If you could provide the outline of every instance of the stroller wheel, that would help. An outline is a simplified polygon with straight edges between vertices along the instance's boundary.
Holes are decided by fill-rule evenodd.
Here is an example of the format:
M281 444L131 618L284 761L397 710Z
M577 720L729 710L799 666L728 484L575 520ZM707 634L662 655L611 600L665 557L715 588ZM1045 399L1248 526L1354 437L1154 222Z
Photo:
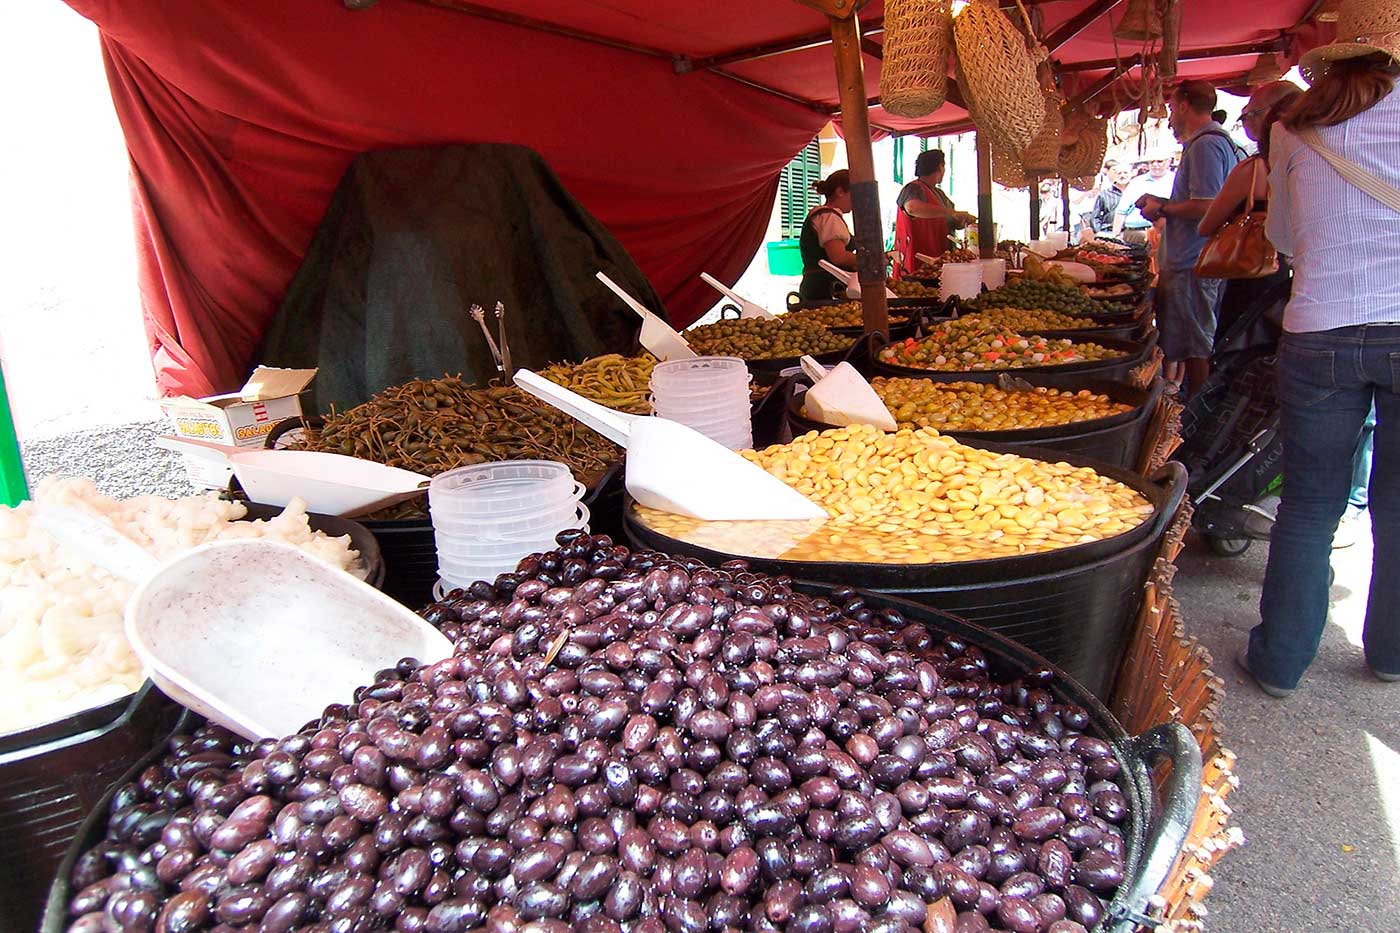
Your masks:
M1245 553L1251 545L1251 539L1247 537L1231 537L1209 534L1205 535L1208 546L1213 554L1223 557L1237 557Z

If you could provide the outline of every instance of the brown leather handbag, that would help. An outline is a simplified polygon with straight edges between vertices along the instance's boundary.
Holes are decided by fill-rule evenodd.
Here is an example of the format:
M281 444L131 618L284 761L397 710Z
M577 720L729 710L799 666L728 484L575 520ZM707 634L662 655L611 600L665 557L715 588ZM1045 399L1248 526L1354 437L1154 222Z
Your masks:
M1213 234L1202 249L1194 269L1198 277L1216 279L1247 279L1264 277L1278 271L1278 253L1265 233L1267 211L1253 211L1253 195L1258 186L1259 172L1264 160L1257 157L1249 191L1239 213Z

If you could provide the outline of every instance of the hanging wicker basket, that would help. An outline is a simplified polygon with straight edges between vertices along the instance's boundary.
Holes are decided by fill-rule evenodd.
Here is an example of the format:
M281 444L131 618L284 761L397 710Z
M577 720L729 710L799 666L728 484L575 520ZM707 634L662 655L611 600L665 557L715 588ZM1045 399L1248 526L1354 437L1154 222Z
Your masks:
M880 81L881 107L893 115L909 118L923 117L936 111L946 101L948 82L947 72L952 46L951 0L889 0L885 5L883 53Z
M1176 78L1178 65L1180 33L1184 4L1184 0L1165 0L1165 8L1163 16L1163 34L1161 40L1161 48L1158 54L1158 73L1165 79L1170 80Z
M1147 42L1162 38L1164 30L1163 16L1156 0L1129 0L1126 11L1114 30L1114 34L1118 39Z
M993 140L991 144L991 157L992 179L994 183L1008 189L1019 190L1026 190L1029 186L1027 174L1020 161L1013 150Z
M997 7L995 0L974 0L952 20L958 83L980 129L984 129L1013 152L1021 152L1034 140L1044 118L1043 100L1036 75L1036 62L1027 47L1025 37Z
M1059 161L1059 171L1062 176L1076 177L1097 175L1102 166L1104 157L1107 151L1108 121L1090 118L1071 145L1062 148Z
M1062 145L1063 118L1061 112L1061 101L1057 92L1048 89L1043 91L1044 108L1042 124L1031 144L1021 152L1020 161L1026 175L1053 175L1058 171L1059 157Z

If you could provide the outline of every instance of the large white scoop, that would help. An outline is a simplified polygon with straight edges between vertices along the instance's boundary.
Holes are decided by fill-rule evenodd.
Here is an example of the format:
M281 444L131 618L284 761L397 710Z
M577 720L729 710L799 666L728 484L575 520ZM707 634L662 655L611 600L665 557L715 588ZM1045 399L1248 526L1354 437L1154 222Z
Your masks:
M857 273L841 269L828 261L824 259L818 261L821 267L839 280L846 283L847 287L846 292L848 298L857 299L863 296ZM898 297L893 291L886 287L885 291L888 299Z
M763 307L744 298L707 273L701 272L702 280L736 303L740 311L740 318L763 318L772 319L776 316Z
M372 587L290 545L266 540L239 540L202 545L163 564L102 519L72 508L37 506L35 518L67 548L137 585L125 608L125 633L151 680L167 695L198 713L249 739L288 735L319 716L329 703L350 702L355 688L372 683L375 673L408 656L428 664L450 657L453 643L420 617Z
M598 405L525 369L515 373L515 385L575 418L627 449L625 480L627 490L640 505L708 521L826 519L825 510L755 464L691 428L664 418L628 415Z
M351 516L371 512L413 497L427 488L431 477L363 459L325 452L235 447L171 435L161 435L154 440L157 447L229 463L251 501L284 507L295 497L307 501L309 511L336 516Z
M1053 260L1047 264L1061 269L1078 283L1094 283L1098 281L1098 276L1093 268L1085 264L1069 261Z
M667 323L645 307L600 270L595 276L624 302L627 306L640 316L643 322L640 334L640 343L661 361L694 358L698 356L689 346L684 337Z
M808 417L826 424L841 426L857 424L866 424L888 431L897 431L898 425L885 404L867 380L850 364L843 361L829 371L811 356L803 356L800 361L802 368L814 384L805 394L803 408Z

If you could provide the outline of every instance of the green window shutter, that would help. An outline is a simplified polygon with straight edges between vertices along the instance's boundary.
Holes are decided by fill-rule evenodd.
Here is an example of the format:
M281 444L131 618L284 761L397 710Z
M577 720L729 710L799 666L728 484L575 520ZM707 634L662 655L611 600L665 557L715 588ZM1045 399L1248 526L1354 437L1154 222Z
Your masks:
M807 214L820 203L820 197L810 185L821 177L820 150L817 140L813 139L782 171L779 191L782 235L785 239L798 237Z

